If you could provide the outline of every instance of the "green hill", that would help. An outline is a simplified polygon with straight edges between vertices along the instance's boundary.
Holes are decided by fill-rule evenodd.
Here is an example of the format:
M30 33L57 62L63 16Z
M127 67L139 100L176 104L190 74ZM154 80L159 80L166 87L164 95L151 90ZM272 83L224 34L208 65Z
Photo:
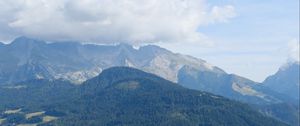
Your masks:
M75 86L63 81L52 81L38 80L17 85L24 88L1 87L0 98L2 102L0 109L2 111L1 119L4 119L3 124L21 124L32 123L42 125L63 125L67 126L98 125L128 125L132 126L151 125L157 125L200 126L270 126L280 126L284 124L261 114L244 104L205 92L197 91L184 88L179 85L166 80L154 75L136 69L124 67L116 67L105 70L98 76L85 82L83 85ZM34 112L45 112L35 117L37 119L29 121L25 116ZM15 99L10 102L9 99Z

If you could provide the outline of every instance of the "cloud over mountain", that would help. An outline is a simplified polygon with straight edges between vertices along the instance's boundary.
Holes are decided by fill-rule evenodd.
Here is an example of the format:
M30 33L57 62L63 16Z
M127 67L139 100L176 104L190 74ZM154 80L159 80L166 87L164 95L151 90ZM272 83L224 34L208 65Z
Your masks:
M295 39L291 40L288 44L288 46L289 56L290 60L294 60L299 62L299 40Z
M33 1L29 0L16 0L14 1L0 0L0 39L6 39L21 35L25 35L31 37L52 40L66 40L89 41L104 43L119 42L135 43L162 42L199 42L203 41L205 37L202 33L198 32L199 27L212 23L225 22L236 16L235 9L233 6L229 5L214 6L209 4L203 0L166 0L162 1L158 0L75 0L37 0Z

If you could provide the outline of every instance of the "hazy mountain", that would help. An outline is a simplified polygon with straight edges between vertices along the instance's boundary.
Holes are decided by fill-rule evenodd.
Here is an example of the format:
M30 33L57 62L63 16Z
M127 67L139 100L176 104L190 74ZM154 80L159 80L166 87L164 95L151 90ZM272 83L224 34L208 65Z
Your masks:
M114 66L129 66L141 69L161 76L169 80L176 82L177 80L177 72L182 66L187 64L190 66L196 67L204 71L214 71L217 73L222 73L222 70L210 65L202 60L179 54L175 54L165 49L152 45L141 47L135 50L132 46L124 44L114 46L102 45L94 45L90 44L84 45L74 42L47 43L42 41L31 39L24 37L19 37L10 44L4 46L4 48L0 49L0 72L1 76L0 81L2 83L9 83L39 78L54 79L62 78L75 83L80 83L99 74L102 69L108 68Z
M180 85L193 89L210 92L227 97L231 99L242 101L255 106L259 104L263 112L266 112L265 106L271 106L272 104L291 103L299 102L283 94L281 94L263 85L233 74L229 74L217 67L209 64L203 60L181 54L177 54L157 46L150 45L136 48L126 44L114 45L105 45L83 44L75 42L47 42L23 37L15 39L12 43L0 46L0 84L14 83L34 79L47 79L52 80L61 79L70 81L73 83L79 84L98 75L104 69L116 66L129 66L151 73L158 75L173 82L179 82ZM277 117L287 122L289 120L284 120L285 116L281 114L275 109L271 109Z
M191 89L195 89L209 92L227 97L233 99L247 103L256 108L266 115L276 118L280 120L288 123L294 126L299 126L299 99L295 99L295 96L286 95L284 92L277 92L278 90L274 89L273 85L263 86L266 84L257 83L248 79L233 74L221 73L217 74L213 72L207 71L201 71L195 68L187 66L185 66L178 72L178 82L183 86ZM298 78L295 75L300 74L296 71L300 69L294 67L289 70L294 72L294 80ZM299 93L299 87L293 87L296 88L290 91L293 91L297 90ZM275 81L274 84L278 84ZM288 80L285 81L288 82Z
M217 74L213 72L207 71L201 71L195 68L187 66L185 66L178 72L178 82L185 87L209 92L247 103L248 103L257 108L266 115L276 118L280 120L288 123L294 126L299 125L299 100L295 99L295 96L286 95L282 92L276 92L279 90L273 89L275 85L271 85L263 86L266 84L257 83L248 79L233 74L221 73ZM299 63L298 68L294 67L289 70L293 71L295 75L289 77L294 77L294 83L297 78L299 73ZM297 90L299 93L299 87L294 87L293 91ZM275 80L274 84L277 84ZM284 89L283 87L279 89ZM299 77L298 80L299 83ZM285 81L288 82L288 80Z
M178 76L178 83L187 88L200 90L210 92L227 97L233 99L253 104L269 104L278 103L286 101L293 101L293 99L286 97L281 94L262 86L262 84L255 82L243 77L234 74L220 73L216 73L212 71L202 71L193 67L185 66L180 69Z
M291 62L284 65L273 75L268 77L263 83L265 86L276 91L291 97L298 100L299 102L300 78L299 72L300 68L299 62Z
M234 75L230 75L219 68L209 64L203 60L189 56L173 53L165 49L153 45L145 46L136 49L129 45L124 44L118 45L94 45L90 44L84 45L72 42L47 43L42 41L31 39L24 37L19 37L10 44L4 46L4 48L0 49L0 83L10 83L39 78L50 79L57 79L61 78L76 83L80 83L99 74L104 69L115 66L128 66L140 69L152 73L156 74L164 78L174 82L178 82L184 86L189 88L212 92L218 94L231 98L244 101L249 101L254 103L261 102L276 102L280 101L265 92L258 90L259 84L244 78Z
M192 126L196 125L205 126L209 125L214 126L224 125L239 126L264 126L268 125L277 126L286 125L280 122L263 115L244 104L205 92L197 91L184 88L179 85L154 75L136 69L124 67L116 67L105 70L98 76L90 80L79 86L72 85L64 81L56 81L38 80L25 82L12 85L1 86L0 91L0 97L3 101L0 105L1 114L0 118L2 125L19 124L61 125L156 125L179 125Z

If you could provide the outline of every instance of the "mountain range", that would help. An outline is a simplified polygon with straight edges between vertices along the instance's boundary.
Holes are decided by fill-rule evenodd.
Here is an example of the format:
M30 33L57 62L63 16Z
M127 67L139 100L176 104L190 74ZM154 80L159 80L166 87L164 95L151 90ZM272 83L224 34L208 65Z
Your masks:
M127 44L109 45L81 44L77 42L49 42L23 37L19 37L9 44L0 44L0 85L4 85L13 84L25 81L39 79L44 79L52 81L57 80L63 80L78 85L84 85L86 81L98 75L105 69L117 66L125 66L139 69L156 75L187 88L209 92L249 104L266 115L294 125L299 125L299 114L286 113L293 116L287 119L284 112L299 112L299 63L290 63L281 68L275 75L269 77L262 83L258 83L243 77L234 74L230 74L219 68L208 63L204 60L185 55L174 53L158 46L150 45L144 46L137 48ZM282 108L278 112L276 108ZM289 107L281 107L283 106L291 106Z
M138 68L148 72L157 74L169 80L176 82L177 80L177 72L185 64L199 68L204 71L208 71L223 72L223 71L206 63L205 61L188 56L173 53L165 49L151 45L138 48L140 49L135 49L131 46L126 44L122 44L114 46L104 45L82 44L74 42L48 43L41 41L24 37L21 37L16 39L10 44L3 46L0 51L0 56L3 57L0 65L2 78L0 80L1 83L11 83L25 80L38 78L55 79L62 78L78 84L99 74L104 69L114 66L128 66Z
M263 86L245 78L240 77L236 75L228 74L221 69L206 62L206 61L185 55L172 53L172 52L154 45L144 46L136 49L129 45L123 44L114 46L104 45L98 45L88 44L84 45L75 42L47 43L43 41L23 37L19 37L10 44L2 46L0 50L1 61L0 64L0 83L12 83L35 79L63 79L79 84L86 80L96 76L104 69L116 66L127 66L137 68L152 73L156 74L166 79L174 82L178 82L184 86L189 88L207 91L233 98L237 98L241 95L255 99L254 101L269 102L276 102L280 100L267 93L260 91L256 87L263 88ZM197 77L199 72L202 78L194 78L195 81L190 80L194 77ZM249 98L245 99L241 99L244 101L249 101ZM229 90L223 90L225 86ZM197 82L198 79L200 83Z

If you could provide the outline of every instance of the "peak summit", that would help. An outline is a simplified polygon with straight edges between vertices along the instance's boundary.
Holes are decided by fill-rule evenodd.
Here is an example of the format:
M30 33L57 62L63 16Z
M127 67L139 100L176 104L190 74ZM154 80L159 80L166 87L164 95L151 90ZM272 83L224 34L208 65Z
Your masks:
M20 36L22 37L19 37L12 41L11 45L21 45L22 46L27 45L38 44L36 43L41 44L46 42L40 40L29 38L24 36Z
M281 71L285 71L285 70L293 68L298 66L299 68L300 62L298 61L290 61L285 64L281 66L279 70Z
M127 79L136 79L141 77L145 78L149 77L154 78L160 78L154 75L135 68L129 67L125 67L121 66L119 67L112 67L104 70L96 77L93 79L103 79L110 80L110 81L114 80L118 81L126 78Z

